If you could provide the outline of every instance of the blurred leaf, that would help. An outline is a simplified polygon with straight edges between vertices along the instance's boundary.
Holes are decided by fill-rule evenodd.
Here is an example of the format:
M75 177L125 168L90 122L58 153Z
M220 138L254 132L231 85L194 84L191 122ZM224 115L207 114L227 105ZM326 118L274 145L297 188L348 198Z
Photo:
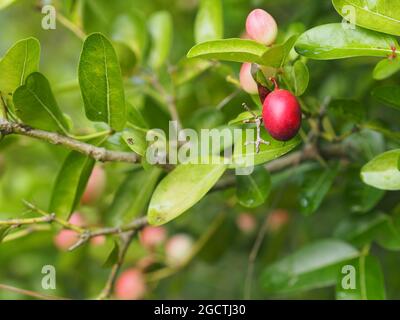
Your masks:
M311 174L307 176L306 180L303 184L300 196L300 202L302 214L309 215L317 211L325 197L329 191L338 173L339 169L338 163L330 166L322 171L323 172L319 171L315 174Z
M362 27L373 30L394 35L400 36L400 6L397 1L377 0L372 1L366 0L331 0L337 12L345 18L349 13L348 7L350 7L355 11L351 13L355 16L354 23Z
M351 261L344 265L340 271L336 288L336 298L339 300L384 300L386 296L383 273L382 272L379 261L374 257L361 255L360 257ZM353 284L355 288L351 288ZM354 276L354 279L350 278ZM354 283L352 283L353 279Z
M129 224L136 217L145 213L145 208L148 203L156 185L163 170L153 166L147 170L134 170L129 172L119 187L115 195L112 203L107 212L107 218L111 223L113 225L120 225Z
M95 163L95 161L87 156L72 150L67 156L59 172L53 188L49 208L49 212L55 213L60 218L67 220L78 204L82 196Z
M388 216L387 224L384 224L377 236L376 242L382 247L387 250L398 251L400 250L400 213L396 213L392 216Z
M119 249L119 245L117 241L114 241L114 246L107 259L104 263L102 267L105 268L110 268L118 262L119 258L119 254L120 250Z
M79 63L79 82L85 106L86 116L92 121L98 121L108 123L112 129L119 131L124 128L126 121L126 114L124 90L119 62L115 51L111 43L106 37L99 33L93 33L85 40Z
M400 71L400 61L397 57L396 59L385 59L380 61L375 67L373 71L373 78L376 80L383 80L388 78L393 75L399 71Z
M32 73L38 71L40 58L40 42L35 38L31 37L17 42L14 46L10 48L0 62L0 91L5 94L11 94L20 86L24 84L27 77Z
M355 100L345 99L334 99L329 103L328 110L332 112L335 116L339 117L342 121L349 122L356 124L360 123L366 119L366 108L359 102Z
M69 126L56 101L48 81L43 75L37 72L34 72L27 77L25 85L20 86L15 92L13 98L16 113L18 116L24 123L36 128L51 131L66 132Z
M188 122L188 127L195 129L199 132L203 129L215 129L224 123L224 114L219 110L214 107L204 107L194 112Z
M211 62L206 60L193 58L193 59L184 58L179 61L177 65L175 70L173 70L172 74L172 78L176 86L181 85L189 81L198 76L211 67L214 64Z
M398 160L400 153L400 149L395 149L397 150L392 150L379 155L373 159L368 163L361 169L361 177L364 183L379 189L386 190L400 190L400 172L398 168Z
M173 30L173 25L172 18L170 13L166 11L160 11L153 14L149 19L148 25L152 41L152 44L150 52L149 61L150 66L156 69L160 67L165 63L169 56L172 44Z
M400 86L383 86L381 87L375 88L371 93L373 97L377 98L380 101L398 110L400 110Z
M239 124L243 124L243 121L253 119L254 117L254 116L251 112L247 111L240 113L237 117L228 122L229 125ZM253 113L257 115L257 116L261 116L261 111L259 110L253 110Z
M128 101L127 106L127 117L129 122L136 127L143 129L148 129L149 127L140 110L136 106L131 104Z
M261 144L259 153L256 152L255 144L246 145L246 142L254 142L256 139L256 129L243 129L242 132L242 139L237 138L235 139L236 143L232 160L231 169L250 167L265 163L278 158L289 152L302 142L299 136L297 136L290 140L285 142L278 141L269 136L265 129L261 131L261 138L270 143L269 145ZM251 134L247 134L245 130L249 130Z
M0 244L7 235L11 228L11 226L0 226Z
M345 29L341 23L334 23L332 24L322 25L311 29L302 34L297 41L295 48L298 53L311 59L324 60L337 59L363 56L386 57L392 54L392 46L398 47L397 40L393 37L358 27L355 29Z
M201 200L220 178L225 171L226 167L224 164L180 164L160 182L155 191L150 202L148 213L148 220L151 225L162 225L174 219Z
M302 61L298 60L293 66L288 66L284 68L285 71L283 75L285 81L289 86L290 90L297 96L301 96L306 90L308 86L309 80L309 72L307 67Z
M274 45L265 51L260 59L259 64L278 68L283 66L287 59L292 49L296 42L298 35L294 35L289 38L282 44Z
M271 190L271 178L269 173L263 166L259 166L254 168L254 172L249 175L236 175L236 194L240 205L249 208L254 208L259 206L263 204L266 200Z
M133 51L139 61L142 59L148 40L148 35L145 20L138 12L129 12L131 13L121 15L117 17L113 25L112 36L112 40L124 43Z
M278 294L289 293L308 290L332 285L336 283L340 268L343 263L358 256L359 252L352 246L344 242L337 240L326 239L308 245L294 253L293 253L265 268L262 275L261 282L266 292L270 294Z
M4 9L16 1L17 0L0 0L0 10Z
M199 9L196 17L195 24L195 39L196 43L219 39L223 38L223 20L222 5L221 0L201 0Z
M242 62L250 62L259 63L261 58L267 49L265 46L257 42L250 40L232 38L232 39L217 40L209 41L198 44L191 48L187 55L188 58L193 58L197 57L200 58Z
M114 41L113 44L115 50L117 55L121 70L121 73L123 77L128 77L132 76L135 70L135 68L138 62L137 57L133 51L124 42L120 42Z
M362 127L368 129L378 132L382 134L387 138L389 139L393 139L394 141L398 141L400 138L400 132L391 130L384 124L380 122L376 121L370 121L365 123L364 124L363 122Z

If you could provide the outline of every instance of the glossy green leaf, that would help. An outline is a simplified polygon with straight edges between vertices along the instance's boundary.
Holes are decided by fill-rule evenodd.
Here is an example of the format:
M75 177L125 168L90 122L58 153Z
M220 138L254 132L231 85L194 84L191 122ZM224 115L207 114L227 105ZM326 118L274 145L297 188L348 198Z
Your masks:
M93 33L85 40L79 63L79 82L85 107L86 116L92 121L106 122L110 127L118 131L124 128L126 121L126 113L124 89L122 79L120 67L116 53L111 43L106 37L99 33Z
M205 42L198 44L191 48L187 55L188 58L199 58L223 60L230 61L259 63L263 55L268 49L263 45L257 42L251 40L239 39L234 38L232 39L214 40Z
M372 96L376 98L387 105L392 107L398 110L400 110L400 86L381 86L383 87L378 87L376 88L371 92Z
M285 72L283 75L285 81L288 85L290 90L297 96L303 95L307 88L309 83L309 72L307 67L302 61L298 60L293 66L288 66L284 68Z
M359 252L352 246L344 242L337 240L326 239L308 245L294 253L266 267L263 272L261 282L266 292L270 294L279 294L296 292L333 285L337 282L338 273L343 262L353 259L359 255Z
M40 42L35 38L27 38L19 41L12 47L8 51L0 62L0 91L5 94L11 94L20 86L24 84L27 77L32 73L38 71L40 58Z
M196 17L195 24L195 39L196 43L219 39L223 38L223 18L222 5L221 0L201 0L199 9Z
M400 61L397 57L396 59L385 59L380 61L375 67L373 71L373 78L376 80L382 80L386 79L390 77L399 71L400 71Z
M395 0L332 0L333 5L338 13L348 20L348 16L354 16L354 23L360 26L368 29L390 34L400 36L400 4ZM352 10L351 15L348 9L350 6Z
M336 299L341 300L384 300L386 296L383 273L379 262L376 257L360 255L362 256L343 265L339 273L336 289Z
M127 45L134 53L139 60L141 60L147 45L148 39L148 35L145 20L139 13L132 12L118 16L113 25L112 32L112 38L114 41L121 42Z
M128 145L130 149L141 156L145 156L146 151L147 147L146 134L146 130L139 129L133 128L129 128L122 133L122 138L127 145Z
M15 2L17 1L15 0L0 0L0 10L4 9Z
M169 12L165 11L160 11L153 14L149 19L148 24L152 42L149 59L149 65L156 69L162 66L167 60L169 56L172 44L173 31L173 27L172 18Z
M329 191L338 173L339 168L338 164L330 166L322 171L315 172L314 174L309 174L306 179L306 180L302 185L302 190L300 194L300 203L302 214L309 215L315 212L320 206L325 197Z
M362 168L361 173L361 177L364 183L379 189L386 190L400 190L400 172L398 168L398 160L400 153L400 149L395 149L397 150L392 150L379 155L373 159Z
M150 202L148 213L148 220L151 225L162 225L176 218L194 205L203 198L219 179L225 171L226 167L224 164L180 164L160 182L155 191Z
M264 167L260 166L255 168L251 174L247 175L236 175L236 194L240 205L249 208L254 208L259 206L263 204L266 200L271 190L271 178L268 171Z
M301 138L297 136L290 140L285 142L278 141L272 138L265 130L261 130L261 138L269 142L269 145L261 144L260 147L260 152L257 153L254 143L246 145L246 142L254 142L256 139L256 129L244 129L242 132L241 140L238 136L235 140L236 141L232 160L231 169L250 167L265 163L278 158L292 150L301 143ZM246 130L250 130L249 131L247 135Z
M78 204L86 186L95 163L95 161L87 156L72 150L67 156L59 172L53 188L49 208L49 212L55 213L60 218L67 220Z
M43 75L37 72L35 72L27 76L26 83L18 88L13 95L13 100L16 114L24 123L36 128L51 131L66 132L69 126L56 101L48 81Z
M7 235L11 228L11 226L0 226L0 244Z
M283 66L295 44L298 37L299 36L295 35L287 39L284 43L272 46L265 51L260 59L259 64L262 65L278 68Z
M298 39L295 46L296 51L301 55L305 56L312 59L323 60L337 59L363 56L382 57L386 57L392 54L392 47L399 47L397 41L394 37L358 27L355 29L350 29L344 28L342 24L338 23L319 26L311 29L302 34Z
M113 226L128 224L136 217L145 214L147 206L155 187L162 172L162 170L154 166L146 170L134 170L128 173L116 192L112 203L107 212L107 218Z
M251 112L247 111L241 113L235 118L228 122L229 125L239 124L243 124L243 122L247 120L254 119L254 117L253 113L260 117L262 111L258 110L254 110L252 114Z
M174 82L177 86L181 85L187 82L200 75L207 70L213 65L212 62L202 59L198 59L194 58L192 59L184 58L180 61L179 61L176 67L172 72L171 75Z

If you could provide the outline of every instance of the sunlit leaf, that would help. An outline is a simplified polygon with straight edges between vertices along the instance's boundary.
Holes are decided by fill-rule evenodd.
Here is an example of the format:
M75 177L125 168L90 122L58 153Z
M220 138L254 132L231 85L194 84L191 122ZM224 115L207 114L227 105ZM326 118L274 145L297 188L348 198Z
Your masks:
M173 28L172 18L169 12L165 11L160 11L155 13L149 18L148 25L152 43L150 51L149 62L150 66L156 69L160 67L165 63L169 56L172 44Z
M382 80L386 79L390 77L399 71L400 71L400 61L397 57L396 59L385 59L380 61L375 67L373 71L373 78L376 80Z
M199 10L196 17L195 24L195 37L196 43L219 39L223 38L223 20L222 5L221 0L201 0Z

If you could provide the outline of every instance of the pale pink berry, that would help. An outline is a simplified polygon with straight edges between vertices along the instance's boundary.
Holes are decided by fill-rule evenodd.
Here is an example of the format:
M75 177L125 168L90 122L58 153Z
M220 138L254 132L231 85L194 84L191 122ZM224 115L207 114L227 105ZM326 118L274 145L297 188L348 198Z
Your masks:
M193 240L189 235L183 234L177 234L169 239L165 247L167 262L172 265L177 265L184 262L190 254L193 244Z
M157 227L147 226L141 231L140 236L140 240L143 246L147 248L151 249L159 245L165 241L167 235L166 231L164 227Z
M90 243L94 246L100 246L104 244L105 244L106 240L106 237L102 235L100 236L98 236L91 238Z
M283 209L276 209L270 213L267 219L267 227L270 232L276 232L282 229L289 222L290 218L289 212Z
M82 204L93 204L97 202L103 194L106 184L106 176L105 172L103 168L99 166L95 166L91 174L81 200Z
M69 248L79 240L79 234L73 230L69 230L65 229L66 230L61 230L54 238L54 243L57 248L64 251L68 250ZM79 226L83 226L85 222L83 218L80 213L77 212L73 214L72 215L69 220L70 223Z
M248 35L254 40L263 44L268 45L273 44L276 39L278 31L277 23L273 17L267 12L261 9L254 9L248 16L246 22L246 30Z
M116 282L115 289L115 294L118 299L127 300L137 300L143 298L146 291L146 285L144 277L141 271L137 269L133 268L125 271L120 275Z
M256 228L257 222L254 216L254 215L246 213L243 213L239 214L236 220L236 223L239 229L240 230L245 233L249 233L253 231Z
M258 88L257 84L253 78L251 72L251 63L243 63L240 72L240 77L239 75L240 80L240 84L243 90L250 94L258 94Z

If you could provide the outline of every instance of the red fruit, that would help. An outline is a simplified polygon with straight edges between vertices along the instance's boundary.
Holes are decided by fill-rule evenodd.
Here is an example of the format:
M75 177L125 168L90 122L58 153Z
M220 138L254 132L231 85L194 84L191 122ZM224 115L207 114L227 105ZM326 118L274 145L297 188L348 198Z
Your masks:
M85 190L81 200L81 203L87 205L96 203L100 198L104 191L106 183L106 176L105 172L103 168L99 166L95 166L93 170L89 179Z
M287 141L294 137L298 132L301 126L301 109L297 99L290 91L279 89L274 79L276 89L267 96L263 104L262 116L264 125L266 129L273 138L280 141Z
M118 299L129 300L134 300L141 299L144 295L146 291L146 286L144 277L141 271L133 268L134 269L129 269L123 272L117 280L115 287L115 294Z

